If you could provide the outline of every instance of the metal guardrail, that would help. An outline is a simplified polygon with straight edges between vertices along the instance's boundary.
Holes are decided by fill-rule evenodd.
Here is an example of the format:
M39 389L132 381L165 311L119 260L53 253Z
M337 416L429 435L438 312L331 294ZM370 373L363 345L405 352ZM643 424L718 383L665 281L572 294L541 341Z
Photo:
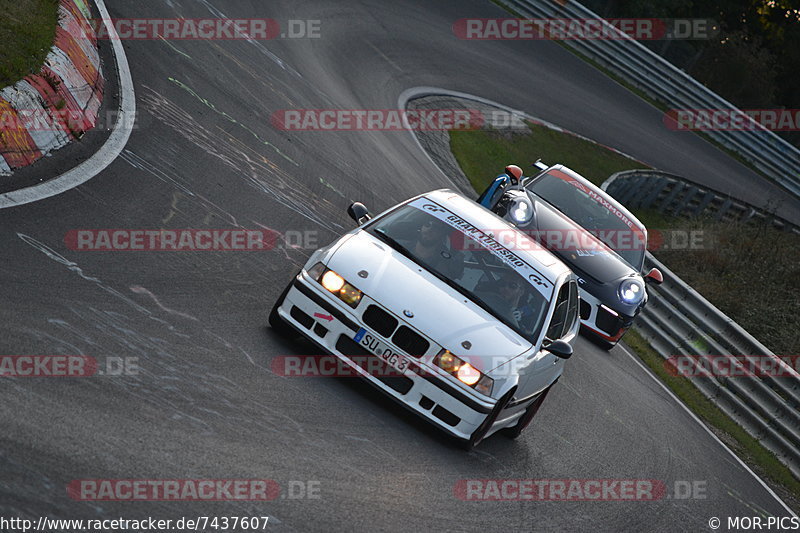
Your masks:
M677 175L659 171L643 169L618 172L611 176L603 185L604 189L621 203L631 209L641 208L652 209L660 213L673 216L702 216L721 222L766 222L778 229L800 234L800 227L775 215L768 208L760 209L733 199L725 193L697 184Z
M686 109L717 109L736 110L735 106L707 88L693 78L641 44L606 23L605 30L621 37L613 40L572 39L562 41L568 46L590 58L653 98L663 102L673 108ZM800 151L774 133L757 125L758 131L707 131L709 137L739 154L761 171L796 196L800 196ZM500 0L501 4L525 17L546 18L600 19L599 15L573 0L566 2L557 2L553 0ZM742 113L744 123L750 123L750 119Z
M666 362L675 356L681 356L682 367L696 387L723 411L772 452L788 467L795 477L800 477L800 374L713 305L648 252L644 268L659 268L665 277L662 285L647 287L652 297L637 319L636 328ZM642 180L670 180L687 185L679 177L650 171L616 173L601 186L619 201L624 195L628 205L657 202L656 198L676 198L671 192L654 194L652 187L634 186ZM754 376L735 356L762 356L762 361L770 361L779 372L767 372ZM731 377L713 376L707 369L710 359L703 356L727 357L729 368L735 369L739 375ZM709 206L720 199L718 195L713 200L703 193L701 202ZM749 206L741 206L740 214L757 210ZM673 183L672 190L684 190Z

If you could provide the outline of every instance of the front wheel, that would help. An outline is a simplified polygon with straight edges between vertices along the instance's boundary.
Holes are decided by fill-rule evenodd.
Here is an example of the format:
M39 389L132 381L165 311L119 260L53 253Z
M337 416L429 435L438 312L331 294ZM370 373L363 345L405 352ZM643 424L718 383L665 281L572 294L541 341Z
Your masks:
M516 425L510 428L505 428L501 431L505 436L511 439L515 439L520 436L530 423L538 412L545 399L545 398L554 385L554 383L546 388L540 395L527 409Z
M466 450L470 451L479 444L481 443L503 410L512 398L516 388L514 388L507 393L499 400L492 411L468 439L460 441L461 447Z

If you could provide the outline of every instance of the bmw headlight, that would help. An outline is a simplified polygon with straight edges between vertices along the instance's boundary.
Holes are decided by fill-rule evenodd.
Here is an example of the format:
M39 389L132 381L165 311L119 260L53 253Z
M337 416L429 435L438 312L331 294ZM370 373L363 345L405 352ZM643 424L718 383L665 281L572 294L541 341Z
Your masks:
M618 291L619 298L624 303L631 305L635 305L641 302L645 294L645 289L642 283L633 278L627 278L621 282Z
M464 361L447 350L441 350L434 360L434 364L454 376L460 381L487 396L491 395L493 384L493 379L487 376L470 364Z
M531 203L527 198L519 196L521 197L514 198L508 208L509 215L516 225L526 225L533 218L533 208Z
M318 263L308 270L308 275L323 286L327 290L340 298L344 302L353 308L357 307L362 297L362 292L350 284L342 277L332 270L328 269L322 263Z

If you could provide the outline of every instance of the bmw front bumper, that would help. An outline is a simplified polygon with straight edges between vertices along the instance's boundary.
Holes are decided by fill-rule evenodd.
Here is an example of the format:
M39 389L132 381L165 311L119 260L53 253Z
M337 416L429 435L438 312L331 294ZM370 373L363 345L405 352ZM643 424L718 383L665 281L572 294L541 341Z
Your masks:
M366 350L354 338L362 327L373 333L371 328L363 324L362 313L370 304L381 306L365 294L356 309L352 309L318 285L303 270L294 280L278 310L279 317L327 353L335 355L373 385L406 407L455 437L467 440L492 411L497 401L461 387L446 376L431 362L441 348L433 342L428 351L419 357L410 355L399 348L388 338L378 335L382 342L411 360L409 367L400 376L393 368L390 376L373 375L362 368L351 356L359 360L369 357L379 358ZM530 402L505 409L489 433L514 425Z

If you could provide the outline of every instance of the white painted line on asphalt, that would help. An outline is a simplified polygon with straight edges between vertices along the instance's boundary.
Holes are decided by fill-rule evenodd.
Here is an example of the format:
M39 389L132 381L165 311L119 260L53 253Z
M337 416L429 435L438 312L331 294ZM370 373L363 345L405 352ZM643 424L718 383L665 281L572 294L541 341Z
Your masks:
M670 389L641 362L637 356L632 353L624 344L617 345L637 364L678 404L723 448L741 465L741 467L751 474L770 495L783 506L786 511L790 513L793 518L799 516L788 507L774 491L740 458L707 427L705 423L680 400Z
M129 67L122 44L112 22L103 0L94 0L104 21L115 56L119 78L119 114L113 131L102 147L88 159L64 174L40 184L0 195L0 209L12 207L34 202L63 193L88 181L98 174L115 160L127 143L134 125L136 106L133 84Z

